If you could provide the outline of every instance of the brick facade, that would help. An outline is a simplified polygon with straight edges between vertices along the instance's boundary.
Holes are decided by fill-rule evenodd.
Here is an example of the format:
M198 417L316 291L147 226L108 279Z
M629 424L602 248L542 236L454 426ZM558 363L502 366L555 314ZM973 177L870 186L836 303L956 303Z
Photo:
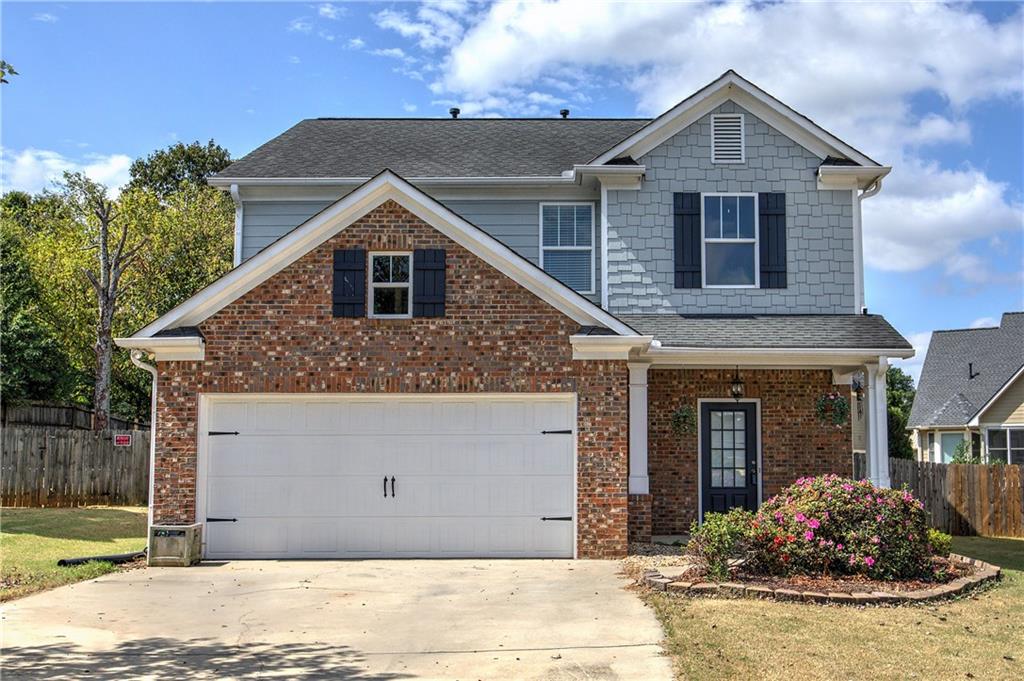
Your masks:
M628 383L625 361L574 361L568 338L580 326L395 203L388 201L200 324L206 339L205 362L159 362L158 427L154 509L156 522L193 522L195 515L198 395L205 393L400 393L575 392L578 396L577 485L578 550L581 557L608 558L624 555L627 541ZM415 248L444 248L447 252L447 306L444 318L395 319L335 318L331 314L332 252L337 249L358 247L373 250L411 250Z
M830 473L852 475L852 448L850 425L838 427L821 423L815 414L815 401L822 394L834 390L831 370L742 370L746 398L760 398L762 445L761 470L764 500L800 477ZM649 420L648 445L650 488L652 499L652 532L656 535L687 533L699 510L698 494L697 433L680 436L674 434L670 425L671 415L680 405L687 404L697 410L697 400L703 398L729 402L728 393L734 374L734 369L653 369L648 372Z

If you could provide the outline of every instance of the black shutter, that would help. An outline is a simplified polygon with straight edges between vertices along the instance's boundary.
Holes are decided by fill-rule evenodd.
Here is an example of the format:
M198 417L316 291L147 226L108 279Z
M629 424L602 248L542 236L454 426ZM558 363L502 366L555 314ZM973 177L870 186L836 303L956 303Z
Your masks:
M366 251L362 249L334 250L333 277L332 308L334 317L365 317L366 279Z
M758 195L759 203L760 288L766 289L787 288L787 280L786 215L785 211L786 197L785 193L762 193Z
M443 317L445 313L445 301L446 285L445 260L446 254L444 249L416 249L413 255L413 317Z
M702 288L701 245L701 216L700 193L674 193L674 238L675 288Z

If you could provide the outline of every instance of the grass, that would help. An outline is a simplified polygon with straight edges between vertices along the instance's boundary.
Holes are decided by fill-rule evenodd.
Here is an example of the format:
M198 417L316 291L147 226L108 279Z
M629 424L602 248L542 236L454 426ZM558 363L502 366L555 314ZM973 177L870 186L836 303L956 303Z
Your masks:
M5 601L39 591L99 576L119 569L109 563L93 563L72 567L57 567L56 561L62 558L121 553L142 550L146 544L146 509L142 507L88 507L84 508L9 508L0 509L0 601Z
M987 679L1024 679L1024 540L970 537L956 537L952 551L987 561L1003 567L1003 580L999 585L961 600L930 605L877 608L830 607L752 600L689 599L654 592L645 596L666 629L666 647L678 678L703 680L743 678L770 679Z

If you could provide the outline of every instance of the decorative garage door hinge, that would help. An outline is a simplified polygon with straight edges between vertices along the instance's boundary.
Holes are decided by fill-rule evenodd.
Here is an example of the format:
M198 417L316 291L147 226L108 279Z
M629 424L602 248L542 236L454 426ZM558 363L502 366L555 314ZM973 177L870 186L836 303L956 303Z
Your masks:
M563 516L549 517L541 517L541 521L571 521L573 516Z
M207 436L213 436L232 435L236 436L240 434L239 431L209 431Z
M215 518L207 517L206 520L207 523L220 522L238 522L237 518Z
M574 432L570 429L563 430L542 430L541 433L545 435L552 434L571 434Z

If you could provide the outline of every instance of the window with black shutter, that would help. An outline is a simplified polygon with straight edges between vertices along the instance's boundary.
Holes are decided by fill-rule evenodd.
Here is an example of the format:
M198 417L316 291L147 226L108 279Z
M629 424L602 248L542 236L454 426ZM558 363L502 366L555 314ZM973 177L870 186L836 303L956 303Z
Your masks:
M700 192L674 193L673 217L674 261L675 269L674 288L701 288L702 258Z
M366 277L366 251L362 249L334 250L333 273L332 307L333 317L365 317Z
M446 253L444 249L418 249L413 252L413 317L443 317L445 313L446 275L445 265L446 259Z
M787 288L786 204L786 193L762 193L758 195L759 209L759 237L760 287L766 289Z

